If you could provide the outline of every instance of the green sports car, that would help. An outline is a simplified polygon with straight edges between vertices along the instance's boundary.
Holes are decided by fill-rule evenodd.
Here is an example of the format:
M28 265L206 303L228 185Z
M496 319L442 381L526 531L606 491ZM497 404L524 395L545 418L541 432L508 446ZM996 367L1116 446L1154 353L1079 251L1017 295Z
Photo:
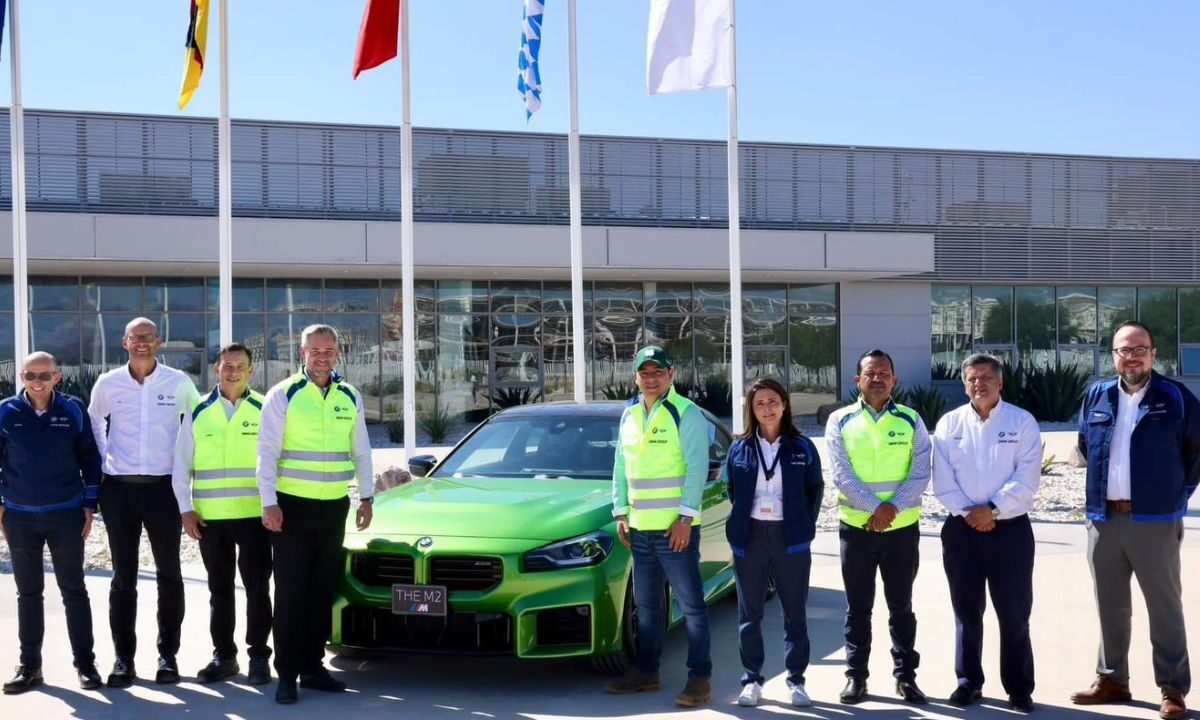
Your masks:
M521 406L502 411L479 425L435 466L430 455L411 459L414 480L376 496L373 522L368 532L347 532L345 577L335 607L331 641L333 652L392 651L513 655L523 658L587 657L599 671L621 672L628 666L636 639L636 613L632 598L630 553L617 541L611 501L611 473L623 402L577 403L568 402ZM701 570L709 602L732 590L734 579L731 552L723 530L729 513L724 462L732 438L719 420L705 412L709 427L709 477L702 508ZM680 622L680 613L672 602L671 623Z

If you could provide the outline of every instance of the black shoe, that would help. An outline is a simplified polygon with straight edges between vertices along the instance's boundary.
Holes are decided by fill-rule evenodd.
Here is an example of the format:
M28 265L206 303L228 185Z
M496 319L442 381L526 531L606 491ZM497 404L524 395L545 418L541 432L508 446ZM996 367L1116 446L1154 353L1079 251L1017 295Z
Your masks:
M1034 704L1031 695L1009 695L1009 705L1012 710L1022 713L1027 714L1034 711Z
M312 689L327 692L344 692L347 688L346 683L333 677L325 667L320 667L315 672L302 674L300 675L299 684L301 688Z
M89 664L84 666L76 668L79 681L80 688L84 690L95 690L103 687L103 681L94 664Z
M36 668L20 665L16 667L14 677L10 681L3 683L3 694L17 694L22 693L32 688L42 684L44 680L41 668Z
M915 683L915 680L898 680L896 684L896 694L910 704L919 705L923 705L927 703L928 699Z
M174 684L180 682L180 677L176 661L174 657L160 657L158 661L158 668L156 673L155 682L159 684Z
M849 677L846 684L839 697L840 702L844 704L858 704L864 699L867 693L867 685L866 680L853 677Z
M956 707L966 707L981 699L982 695L981 689L971 687L967 685L958 685L948 698L948 703Z
M107 680L107 686L110 688L125 688L130 686L137 677L133 661L131 659L118 657L114 663L112 671Z
M278 683L275 695L275 701L279 704L289 705L296 703L298 694L296 681L294 679L288 680L281 678Z
M203 684L213 683L225 680L236 675L240 672L240 667L236 659L231 657L223 658L214 655L211 661L197 673L197 680ZM160 669L162 666L160 661Z
M272 679L268 659L261 657L259 658L251 658L247 675L249 685L262 685L269 684Z

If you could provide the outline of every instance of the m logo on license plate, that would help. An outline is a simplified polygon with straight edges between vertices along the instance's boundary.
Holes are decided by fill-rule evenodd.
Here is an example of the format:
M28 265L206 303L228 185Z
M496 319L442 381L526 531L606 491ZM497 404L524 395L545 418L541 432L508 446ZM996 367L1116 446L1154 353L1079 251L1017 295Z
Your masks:
M445 586L399 584L393 584L392 589L392 610L394 614L403 615L416 615L445 616L447 612L447 590Z

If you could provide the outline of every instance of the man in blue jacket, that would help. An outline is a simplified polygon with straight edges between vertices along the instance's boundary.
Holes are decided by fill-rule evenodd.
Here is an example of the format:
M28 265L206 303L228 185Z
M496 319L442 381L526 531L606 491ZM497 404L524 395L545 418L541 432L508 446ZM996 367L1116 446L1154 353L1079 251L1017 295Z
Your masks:
M1117 377L1100 380L1087 390L1079 416L1079 448L1087 460L1086 511L1089 537L1088 554L1095 585L1101 632L1096 681L1089 689L1071 695L1076 705L1130 701L1128 658L1131 629L1130 577L1135 574L1145 599L1149 618L1155 681L1162 691L1161 717L1170 720L1186 717L1184 698L1190 688L1190 672L1182 602L1180 550L1188 501L1200 478L1200 401L1181 384L1151 371L1156 353L1150 329L1137 321L1122 322L1114 332L1112 350Z
M22 364L23 391L0 402L0 522L9 545L18 597L19 666L13 679L3 685L4 694L18 694L43 683L41 652L44 632L43 584L43 547L49 547L56 580L64 602L68 634L81 687L90 690L102 686L93 651L92 617L83 572L83 551L96 507L101 476L100 459L87 411L79 399L53 391L61 378L54 357L45 352L34 352Z

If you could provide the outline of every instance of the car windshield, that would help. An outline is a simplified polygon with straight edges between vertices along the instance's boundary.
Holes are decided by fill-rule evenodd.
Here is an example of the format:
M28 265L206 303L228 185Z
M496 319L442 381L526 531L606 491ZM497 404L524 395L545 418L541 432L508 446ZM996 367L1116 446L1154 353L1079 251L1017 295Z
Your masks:
M618 425L618 417L587 416L538 415L506 418L502 416L489 421L439 464L431 475L435 477L496 477L542 479L563 478L611 480Z

